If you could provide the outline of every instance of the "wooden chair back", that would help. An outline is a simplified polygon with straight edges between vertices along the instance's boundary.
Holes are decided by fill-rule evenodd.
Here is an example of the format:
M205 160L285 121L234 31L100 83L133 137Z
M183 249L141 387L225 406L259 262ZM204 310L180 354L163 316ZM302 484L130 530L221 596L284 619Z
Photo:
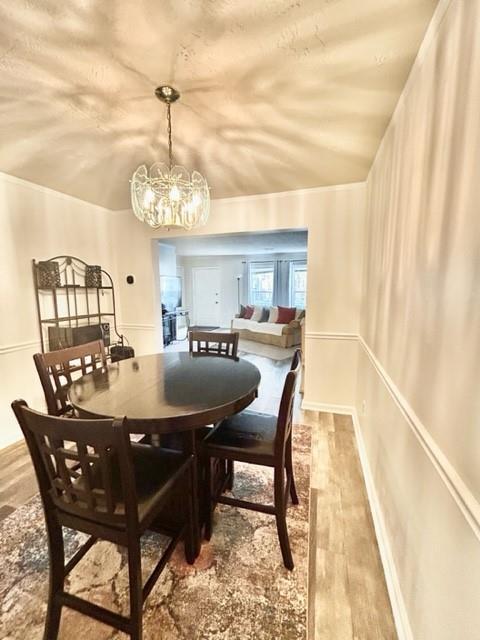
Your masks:
M104 345L102 339L88 343L47 353L38 353L33 356L45 396L48 413L54 416L62 416L72 409L67 402L67 390L73 381L72 374L85 375L99 366L106 367L106 358Z
M301 359L301 351L300 349L296 349L293 356L291 364L290 370L295 370L297 367Z
M138 515L133 463L126 419L86 420L49 416L30 409L23 400L13 402L12 406L25 438L33 463L47 516L57 509L82 519L113 527L126 526L128 518L138 522ZM124 508L118 509L120 502Z
M215 355L227 357L233 359L237 359L239 335L239 332L226 333L218 332L196 331L189 331L189 351L192 353L207 355Z
M293 415L295 392L301 368L301 352L297 348L292 361L292 367L286 377L282 394L277 422L277 426L275 440L275 452L276 456L283 456L284 454L287 441L291 434Z

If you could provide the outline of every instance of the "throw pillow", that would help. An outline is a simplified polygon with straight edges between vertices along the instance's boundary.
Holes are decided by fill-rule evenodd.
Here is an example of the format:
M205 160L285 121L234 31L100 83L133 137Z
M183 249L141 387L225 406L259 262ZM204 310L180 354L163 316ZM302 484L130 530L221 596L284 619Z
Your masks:
M259 322L263 312L263 307L257 306L255 306L254 309L251 319L253 321Z
M245 309L244 319L251 319L254 312L254 307L247 305Z
M262 315L259 321L259 322L263 323L268 322L269 318L269 309L264 307L262 311Z
M303 320L301 319L305 318L305 310L303 309L297 309L296 315L296 319L299 320Z
M276 323L278 318L278 307L275 306L270 308L268 322L271 323Z
M246 307L244 305L240 305L240 310L238 318L243 318L245 317Z
M296 308L290 308L278 306L278 317L276 323L281 324L287 324L291 321L295 319Z

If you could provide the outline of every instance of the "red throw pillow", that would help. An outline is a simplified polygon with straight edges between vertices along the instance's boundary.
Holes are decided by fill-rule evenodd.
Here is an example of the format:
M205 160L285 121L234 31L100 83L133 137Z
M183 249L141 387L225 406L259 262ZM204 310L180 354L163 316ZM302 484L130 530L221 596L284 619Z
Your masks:
M287 324L291 321L295 319L296 308L290 308L278 306L278 317L275 323L282 324Z
M248 306L245 308L245 312L243 318L246 319L251 319L254 312L254 307L252 306Z

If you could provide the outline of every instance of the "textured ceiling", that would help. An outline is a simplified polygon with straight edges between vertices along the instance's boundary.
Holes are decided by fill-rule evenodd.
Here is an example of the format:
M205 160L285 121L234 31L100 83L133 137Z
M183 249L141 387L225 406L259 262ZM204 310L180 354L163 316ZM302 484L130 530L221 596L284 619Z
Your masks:
M129 207L129 177L138 164L166 158L164 107L152 94L157 84L171 83L182 92L181 102L173 107L174 152L178 163L200 170L208 179L214 198L364 181L437 1L435 0L0 0L0 170L113 209Z

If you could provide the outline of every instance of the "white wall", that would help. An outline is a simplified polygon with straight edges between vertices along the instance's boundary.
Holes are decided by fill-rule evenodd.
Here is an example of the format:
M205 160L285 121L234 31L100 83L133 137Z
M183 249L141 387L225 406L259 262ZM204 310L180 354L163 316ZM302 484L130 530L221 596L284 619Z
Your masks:
M403 599L406 635L425 640L472 640L480 637L480 609L477 602L480 585L480 390L480 249L479 218L480 186L480 0L454 0L441 1L368 179L367 249L361 331L364 340L359 359L357 406L363 438L398 581L401 610Z
M38 325L31 262L33 258L40 260L64 254L77 256L91 264L99 264L116 278L115 252L111 237L110 219L112 215L109 211L61 194L0 173L0 381L0 448L22 438L9 404L16 398L24 398L33 408L44 409L43 394L37 376L32 357L35 352L40 351L40 336Z
M177 276L177 262L176 249L174 246L163 243L159 243L159 269L160 275L165 276Z
M342 185L342 186L220 200L213 200L210 218L206 226L188 233L197 235L308 228L308 308L306 324L306 372L305 401L310 406L353 405L355 396L357 352L357 336L359 328L361 293L365 202L365 184ZM119 282L123 322L128 326L138 326L136 338L142 341L142 348L153 350L159 348L158 316L156 312L154 272L151 264L159 264L155 239L166 238L172 233L150 230L136 219L130 211L114 213L115 242L121 261ZM131 287L125 285L123 275L131 271L137 274L137 283Z

